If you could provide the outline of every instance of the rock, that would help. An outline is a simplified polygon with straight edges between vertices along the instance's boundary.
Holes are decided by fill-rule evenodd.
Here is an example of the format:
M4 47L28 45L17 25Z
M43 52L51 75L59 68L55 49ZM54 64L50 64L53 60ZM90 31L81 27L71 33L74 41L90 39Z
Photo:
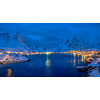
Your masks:
M31 61L31 59L29 59L26 61Z
M1 62L0 62L1 65L3 63Z
M77 66L78 70L84 72L86 72L88 69L88 67L86 66Z

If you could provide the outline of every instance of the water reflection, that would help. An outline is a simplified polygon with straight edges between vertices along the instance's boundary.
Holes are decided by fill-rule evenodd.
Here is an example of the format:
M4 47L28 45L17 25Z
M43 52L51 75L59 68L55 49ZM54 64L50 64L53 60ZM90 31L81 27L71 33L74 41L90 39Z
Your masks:
M87 57L87 55L82 55L82 57L81 61L84 62L84 61Z
M78 56L78 65L79 63L79 54Z
M0 76L8 76L6 77L15 76L26 76L24 77L31 76L41 76L50 77L54 76L52 77L59 76L67 76L65 77L72 76L76 76L83 75L83 73L78 72L76 68L76 66L81 64L81 56L78 57L77 55L69 55L57 54L55 55L49 54L47 55L40 55L42 56L38 55L32 56L34 58L28 57L32 60L30 62L24 63L7 64L1 64L0 71ZM23 67L24 66L26 67Z
M72 54L74 55L73 64L73 66L76 66L76 54Z
M73 64L75 67L76 65L76 57L74 57Z
M50 67L51 63L51 61L48 57L48 54L47 57L45 64L47 67Z
M76 54L72 54L74 55L75 58L76 56Z
M12 75L12 70L11 69L7 69L8 72L7 77L13 76Z
M45 61L46 69L46 76L51 76L51 72L50 68L51 64L51 60L49 59L49 55L47 55L46 62Z

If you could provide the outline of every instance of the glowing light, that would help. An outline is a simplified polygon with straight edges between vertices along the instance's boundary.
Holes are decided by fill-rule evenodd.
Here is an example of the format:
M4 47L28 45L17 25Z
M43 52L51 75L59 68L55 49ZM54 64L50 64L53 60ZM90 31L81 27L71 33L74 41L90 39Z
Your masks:
M11 53L9 50L7 53Z
M51 54L51 52L46 52L46 54Z
M45 65L48 67L51 65L51 60L47 58Z
M75 58L76 55L80 56L84 55L91 56L95 54L98 54L99 51L83 51L73 50L69 50L71 51L61 52L50 52L52 51L46 52L30 52L32 53L24 52L18 52L14 51L16 52L7 51L7 53L11 53L22 54L28 55L41 54L48 54L46 55L51 54L57 53L62 54L68 54L66 53L70 54L73 54ZM1 52L0 54L2 54Z
M46 54L49 54L47 51Z
M27 54L25 55L29 55L31 54Z
M76 56L76 53L73 53L74 57Z
M76 58L74 56L73 64L75 67L76 63Z
M8 72L7 77L13 76L12 75L12 70L11 69L7 69Z

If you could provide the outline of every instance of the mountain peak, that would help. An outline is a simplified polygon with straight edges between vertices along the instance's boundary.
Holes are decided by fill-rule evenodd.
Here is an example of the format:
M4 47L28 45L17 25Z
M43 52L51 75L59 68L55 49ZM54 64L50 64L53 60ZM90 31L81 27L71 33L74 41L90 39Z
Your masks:
M8 32L4 31L0 26L0 34L8 34Z
M76 36L73 36L73 39L77 39Z
M75 35L73 36L72 36L68 39L71 40L78 40Z
M23 38L22 37L20 33L18 31L14 36L15 39L19 42L23 44L24 44Z
M77 40L76 36L75 35L71 37L73 40Z

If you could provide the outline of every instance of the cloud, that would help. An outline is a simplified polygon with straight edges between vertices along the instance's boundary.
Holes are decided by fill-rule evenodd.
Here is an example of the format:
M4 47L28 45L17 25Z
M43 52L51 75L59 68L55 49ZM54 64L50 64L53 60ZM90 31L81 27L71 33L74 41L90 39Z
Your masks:
M44 38L41 36L31 35L27 35L28 37L29 38L33 40L42 40Z

